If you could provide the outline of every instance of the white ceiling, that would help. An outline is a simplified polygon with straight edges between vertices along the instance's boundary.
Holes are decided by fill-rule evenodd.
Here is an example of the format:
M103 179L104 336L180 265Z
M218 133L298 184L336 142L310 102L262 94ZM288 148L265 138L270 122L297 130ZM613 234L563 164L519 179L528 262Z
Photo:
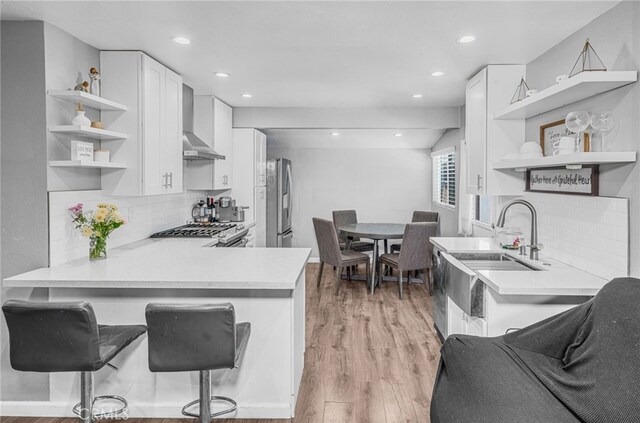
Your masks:
M159 2L60 1L22 2L2 0L2 19L34 19L47 21L99 49L141 49L182 74L197 94L214 94L235 107L396 107L457 106L463 104L465 80L486 63L527 63L614 5L619 1L469 1L412 2L384 1L345 2L340 1L316 2L171 1ZM477 35L477 42L465 45L456 43L457 37L469 33ZM193 41L185 47L170 40L171 36L186 36ZM231 77L223 80L212 75L216 71L230 72ZM447 73L436 79L428 74L437 69ZM417 100L410 97L415 93L422 93L424 98ZM567 70L576 58L567 56ZM253 99L241 98L242 93L252 93Z
M444 130L426 129L404 129L400 130L380 129L339 129L339 136L332 136L331 131L324 129L269 129L263 131L267 134L269 147L282 148L303 148L358 149L430 149L444 132ZM396 137L394 133L402 133L402 137Z

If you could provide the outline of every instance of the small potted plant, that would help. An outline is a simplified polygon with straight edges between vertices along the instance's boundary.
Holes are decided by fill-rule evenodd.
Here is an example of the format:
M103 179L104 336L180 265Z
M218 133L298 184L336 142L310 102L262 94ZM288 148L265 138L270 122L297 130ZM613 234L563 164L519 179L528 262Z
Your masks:
M106 259L107 239L111 232L123 225L125 221L119 211L117 206L113 204L99 203L96 211L84 211L82 202L74 206L69 208L75 228L81 230L82 235L90 238L90 244L89 257L91 261Z

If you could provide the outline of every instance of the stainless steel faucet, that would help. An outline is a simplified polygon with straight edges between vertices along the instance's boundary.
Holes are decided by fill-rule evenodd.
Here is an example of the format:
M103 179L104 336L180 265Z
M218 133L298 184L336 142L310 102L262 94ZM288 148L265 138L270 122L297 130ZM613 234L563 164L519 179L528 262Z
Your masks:
M503 227L505 223L506 213L509 208L514 205L519 204L524 206L528 208L531 213L531 232L530 259L534 260L538 260L538 252L541 248L541 245L538 244L537 223L537 214L536 210L532 204L524 200L518 199L510 202L505 205L502 209L499 215L496 225L498 227Z

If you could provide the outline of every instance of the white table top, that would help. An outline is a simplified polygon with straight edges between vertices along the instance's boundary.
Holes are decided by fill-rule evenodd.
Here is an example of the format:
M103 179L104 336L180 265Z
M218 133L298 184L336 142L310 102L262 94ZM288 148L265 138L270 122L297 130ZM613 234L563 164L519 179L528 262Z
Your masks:
M212 241L207 239L148 239L108 251L108 259L91 263L87 257L52 267L36 269L4 280L3 287L92 288L160 288L183 289L241 289L290 290L295 289L297 281L312 251L308 248L208 248L202 246Z
M479 278L489 287L501 295L584 296L593 296L606 284L608 280L555 260L540 253L538 261L529 260L528 256L520 256L516 251L502 249L494 238L472 238L434 237L429 240L440 250L449 253L472 253L491 252L504 253L514 257L532 266L541 269L537 271L510 271L482 270L477 272Z

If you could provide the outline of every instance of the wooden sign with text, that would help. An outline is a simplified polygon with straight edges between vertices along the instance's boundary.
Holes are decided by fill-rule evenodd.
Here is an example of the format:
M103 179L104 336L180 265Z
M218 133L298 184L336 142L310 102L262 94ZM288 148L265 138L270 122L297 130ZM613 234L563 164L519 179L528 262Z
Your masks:
M595 196L599 196L599 174L597 165L585 165L580 169L573 170L562 167L531 169L527 171L526 186L526 191L552 193L580 195Z

